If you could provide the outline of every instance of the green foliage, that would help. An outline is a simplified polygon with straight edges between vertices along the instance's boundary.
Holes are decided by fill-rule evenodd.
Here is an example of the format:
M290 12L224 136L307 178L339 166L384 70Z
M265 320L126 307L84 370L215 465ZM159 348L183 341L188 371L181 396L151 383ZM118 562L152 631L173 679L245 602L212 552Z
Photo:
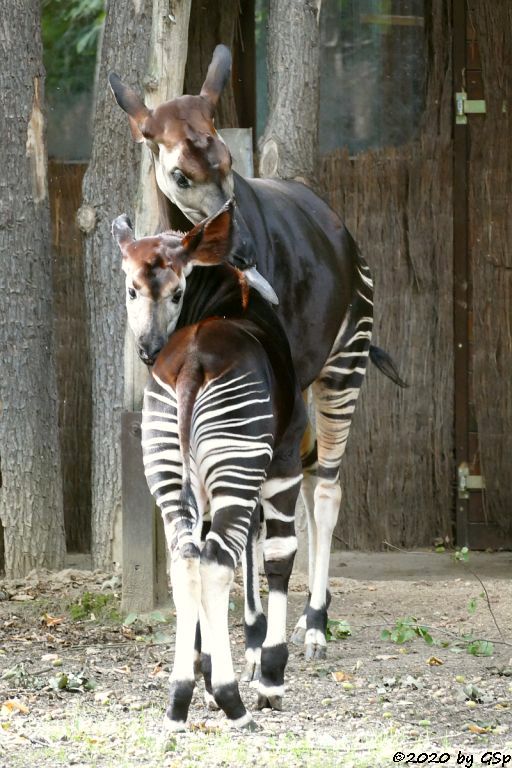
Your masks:
M120 615L117 606L116 598L111 594L96 594L85 591L78 603L70 604L69 611L72 620L77 621L86 620L92 617L97 618L108 619L116 621L120 619Z
M381 639L390 641L398 644L402 644L418 637L422 639L430 646L435 643L427 628L418 624L417 618L411 617L406 617L396 621L395 626L392 630L383 629L381 633Z
M474 656L483 656L485 657L492 656L494 652L494 646L492 642L485 640L474 640L468 644L466 649L468 653Z
M453 556L454 556L455 561L467 563L469 560L469 551L468 547L462 547L463 548L459 548L458 547Z
M345 639L352 634L350 626L346 620L339 620L327 619L326 638L328 642Z
M96 50L100 34L105 17L104 0L42 0L42 31L44 54L44 60L47 76L47 89L49 93L57 93L65 97L69 94L75 94L92 89L96 60Z

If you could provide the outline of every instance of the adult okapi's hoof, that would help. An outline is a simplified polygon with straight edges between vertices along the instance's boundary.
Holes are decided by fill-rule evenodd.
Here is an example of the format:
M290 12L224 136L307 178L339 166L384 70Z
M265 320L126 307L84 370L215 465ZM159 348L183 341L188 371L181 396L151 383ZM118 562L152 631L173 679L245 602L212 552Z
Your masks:
M320 660L325 660L327 656L326 646L322 644L314 643L307 643L305 646L305 661Z
M261 665L256 663L257 662L248 661L242 674L240 678L241 682L250 682L248 683L259 681L261 676Z
M282 701L283 697L280 695L269 695L269 696L260 693L258 695L257 706L256 704L258 710L268 708L279 711L283 711L283 706Z
M291 636L290 641L295 645L299 646L303 645L305 640L306 634L306 629L300 626L296 626Z
M252 719L245 724L239 727L239 730L247 732L255 732L261 730L260 726L251 718Z

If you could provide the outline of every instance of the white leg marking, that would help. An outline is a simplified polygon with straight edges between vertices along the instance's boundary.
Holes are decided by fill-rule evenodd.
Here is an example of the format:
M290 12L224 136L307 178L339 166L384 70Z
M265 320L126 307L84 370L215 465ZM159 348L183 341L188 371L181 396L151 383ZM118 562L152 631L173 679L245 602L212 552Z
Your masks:
M213 563L201 563L200 567L202 591L202 603L209 637L212 666L212 687L219 686L233 682L235 678L231 654L228 627L229 590L233 576L232 570L224 566Z
M176 636L174 661L171 680L194 680L194 642L199 606L201 598L201 586L199 570L199 558L184 559L179 558L172 561L171 566L171 579L173 590L173 598L176 606L177 618Z
M263 646L265 647L277 645L286 642L286 625L287 603L287 598L286 594L272 589L269 593L268 604L268 619L267 632Z

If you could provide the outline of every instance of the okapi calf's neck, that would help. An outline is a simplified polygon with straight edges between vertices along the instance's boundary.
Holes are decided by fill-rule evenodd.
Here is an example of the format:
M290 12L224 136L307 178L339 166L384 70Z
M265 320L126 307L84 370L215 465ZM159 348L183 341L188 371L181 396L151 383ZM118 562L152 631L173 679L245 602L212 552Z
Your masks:
M228 633L229 590L235 568L245 548L256 505L261 503L266 524L266 537L263 547L265 570L269 584L268 625L261 652L261 670L257 706L281 709L284 689L284 672L288 655L286 643L286 595L297 544L294 529L294 513L301 480L300 443L306 420L301 393L294 374L288 342L272 308L248 286L237 270L225 263L230 247L233 205L229 202L218 214L194 227L186 236L170 233L135 241L127 217L117 218L112 229L121 249L126 276L128 317L143 360L156 360L144 397L142 443L146 480L162 512L171 561L171 579L177 614L176 647L165 727L174 730L184 729L194 687L194 644L197 620L200 620L204 648L211 663L211 690L216 702L235 726L253 728L255 723L242 702L233 670ZM212 521L202 550L200 544L202 517L208 504ZM159 351L160 340L173 331L172 335ZM193 281L194 287L190 303L186 296Z

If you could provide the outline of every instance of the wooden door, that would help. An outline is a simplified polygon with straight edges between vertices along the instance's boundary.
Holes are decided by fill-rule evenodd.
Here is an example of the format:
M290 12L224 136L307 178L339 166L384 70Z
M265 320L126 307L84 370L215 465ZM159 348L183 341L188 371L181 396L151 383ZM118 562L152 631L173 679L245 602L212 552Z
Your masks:
M512 140L510 113L512 82L510 63L512 47L512 10L508 3L497 3L492 0L454 0L454 80L456 121L454 131L454 297L455 365L455 438L457 474L457 541L475 549L510 548L512 544L512 167L510 151Z

